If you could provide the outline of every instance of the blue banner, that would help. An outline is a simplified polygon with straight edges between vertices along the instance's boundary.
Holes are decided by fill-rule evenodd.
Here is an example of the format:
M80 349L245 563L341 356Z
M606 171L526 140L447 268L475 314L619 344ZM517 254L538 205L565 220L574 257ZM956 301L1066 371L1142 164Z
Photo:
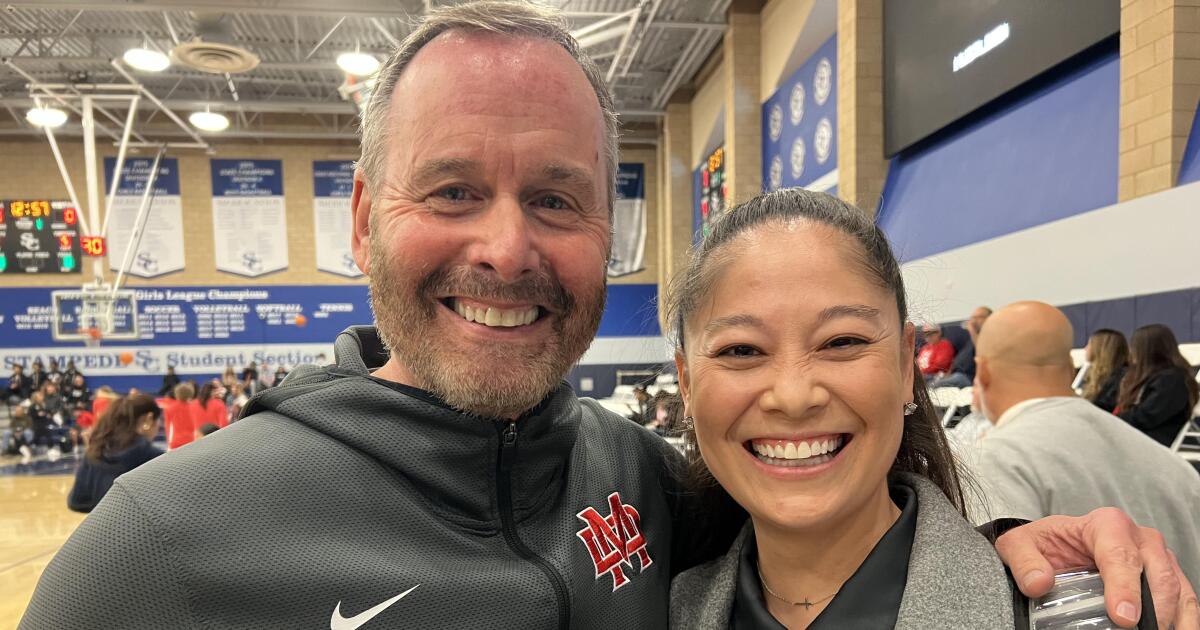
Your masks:
M354 185L354 161L314 161L313 165L314 175L314 197L329 197L348 198L352 196Z
M644 199L644 165L640 163L620 163L617 175L616 187L618 198L623 199Z
M64 367L70 359L88 376L91 388L106 384L124 392L129 386L155 390L167 367L172 365L182 377L200 379L218 375L228 365L238 371L251 361L274 367L333 361L332 345L338 334L351 325L368 325L373 321L366 285L278 286L231 286L135 287L136 313L140 338L136 340L105 340L93 348L79 342L55 342L51 332L55 318L49 288L0 288L0 368L7 373L13 364L30 365L36 358L47 364L52 357ZM653 284L609 285L606 307L596 340L581 364L644 363L669 359L659 328L656 309L657 286ZM71 313L63 313L66 328L70 328ZM125 328L126 313L117 313Z
M212 159L211 164L213 197L232 197L283 196L282 164L280 160L242 160Z
M837 46L835 34L817 50L795 73L782 83L777 91L763 104L762 159L764 189L771 190L787 187L804 187L825 192L836 186L837 152Z
M150 158L127 158L123 164L121 177L116 194L120 196L141 196L144 192L154 160ZM178 161L174 158L163 158L160 162L158 175L155 184L155 195L180 195ZM111 185L116 161L115 157L106 157L103 163L107 191Z

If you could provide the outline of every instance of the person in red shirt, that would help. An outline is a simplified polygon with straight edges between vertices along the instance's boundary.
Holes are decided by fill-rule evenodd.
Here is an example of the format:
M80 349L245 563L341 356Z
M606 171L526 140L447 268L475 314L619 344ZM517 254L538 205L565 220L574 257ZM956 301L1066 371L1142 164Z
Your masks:
M228 410L224 400L224 389L218 380L214 379L201 386L197 401L204 420L197 420L197 428L206 423L213 423L219 428L223 428L229 424Z
M190 382L177 385L174 390L175 400L163 399L163 415L168 445L168 450L173 450L189 443L194 439L196 428L204 422L203 411L195 397L196 392L194 386Z
M927 381L940 377L949 372L953 361L955 352L951 343L943 337L940 325L929 324L924 327L923 332L925 343L918 354L917 361L918 366Z
M95 418L98 418L112 402L120 397L108 386L102 386L97 389L92 402L92 413Z

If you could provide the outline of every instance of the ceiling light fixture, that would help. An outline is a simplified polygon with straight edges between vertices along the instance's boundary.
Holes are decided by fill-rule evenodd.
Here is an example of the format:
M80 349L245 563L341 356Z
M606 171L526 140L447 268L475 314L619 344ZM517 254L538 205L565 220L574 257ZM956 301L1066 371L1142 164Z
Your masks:
M26 114L26 120L32 125L39 127L49 127L53 128L62 126L67 120L68 116L66 112L58 108L40 106L29 109Z
M353 75L363 77L369 76L375 74L379 69L381 65L380 61L373 55L361 52L357 43L356 48L354 52L348 52L340 54L336 60L337 65L346 72Z
M223 114L209 111L207 107L204 112L194 112L189 115L189 122L198 129L209 132L218 132L223 131L229 127L230 122L228 117Z
M166 69L170 65L170 61L167 55L143 45L143 47L127 49L123 55L124 62L135 69L148 72L160 72Z

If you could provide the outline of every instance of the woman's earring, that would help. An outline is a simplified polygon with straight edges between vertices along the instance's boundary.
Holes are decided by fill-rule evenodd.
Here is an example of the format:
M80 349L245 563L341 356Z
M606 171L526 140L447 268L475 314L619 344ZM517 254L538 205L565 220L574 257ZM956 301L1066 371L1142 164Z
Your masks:
M917 405L912 402L907 402L904 406L904 415L909 416L913 415L917 409Z
M683 420L683 426L685 430L694 430L694 418L691 416L686 416Z

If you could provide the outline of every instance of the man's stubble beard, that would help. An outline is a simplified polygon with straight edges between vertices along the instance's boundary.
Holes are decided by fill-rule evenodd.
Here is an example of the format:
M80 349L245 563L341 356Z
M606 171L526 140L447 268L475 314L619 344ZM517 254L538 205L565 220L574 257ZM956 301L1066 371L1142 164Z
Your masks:
M535 407L552 392L593 341L605 306L606 292L604 266L599 269L600 282L589 296L572 296L556 279L545 273L507 285L499 284L485 273L465 267L433 269L419 278L406 278L387 253L380 239L371 239L369 245L373 273L369 274L370 298L378 334L395 360L399 361L418 382L407 384L429 391L454 409L485 418L516 418ZM545 343L529 346L492 344L468 356L453 333L437 328L438 308L434 295L459 295L467 297L533 303L552 308L553 333Z

